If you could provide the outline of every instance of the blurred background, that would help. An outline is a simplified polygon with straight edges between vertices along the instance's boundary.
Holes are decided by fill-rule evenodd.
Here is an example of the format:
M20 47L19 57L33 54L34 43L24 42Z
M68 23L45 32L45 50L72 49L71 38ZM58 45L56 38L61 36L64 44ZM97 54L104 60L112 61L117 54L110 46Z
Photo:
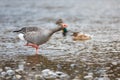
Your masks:
M14 41L9 38L13 38L17 35L12 33L13 30L19 29L26 26L33 26L49 28L56 26L55 24L54 24L57 19L61 18L69 25L68 29L73 32L75 31L80 32L86 33L91 35L95 37L91 40L100 41L109 41L107 42L113 41L120 40L119 38L120 32L119 34L120 28L119 29L120 22L120 1L118 0L75 0L77 1L71 0L59 0L61 1L55 0L28 0L30 1L24 0L0 0L0 33L1 31L0 38L0 45L4 47L0 47L0 49L1 53L5 53L6 46L9 47L14 47L11 41ZM9 51L7 50L7 52L11 52ZM18 45L17 43L16 47Z

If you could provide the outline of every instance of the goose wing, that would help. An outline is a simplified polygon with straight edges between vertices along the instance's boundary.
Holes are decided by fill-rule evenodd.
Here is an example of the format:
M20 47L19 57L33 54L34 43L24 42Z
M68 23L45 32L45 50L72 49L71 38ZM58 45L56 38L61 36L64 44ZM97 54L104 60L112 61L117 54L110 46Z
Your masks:
M33 31L25 33L24 36L25 40L29 43L31 43L35 44L40 45L46 42L46 40L47 42L50 37L48 32L47 34L44 30L40 30L38 31Z
M41 30L41 28L35 27L24 27L19 30L13 31L14 32L25 33L33 31L37 31Z

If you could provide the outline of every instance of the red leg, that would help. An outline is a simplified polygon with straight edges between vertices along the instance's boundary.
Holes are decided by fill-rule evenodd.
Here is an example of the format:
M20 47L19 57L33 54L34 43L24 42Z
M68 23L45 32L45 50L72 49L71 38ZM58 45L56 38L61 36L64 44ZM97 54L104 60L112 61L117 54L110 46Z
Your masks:
M36 48L36 55L38 55L38 48Z
M36 56L38 53L39 46L35 44L29 43L28 43L24 46L33 46L31 47L36 48Z
M23 46L28 46L29 43L27 43Z

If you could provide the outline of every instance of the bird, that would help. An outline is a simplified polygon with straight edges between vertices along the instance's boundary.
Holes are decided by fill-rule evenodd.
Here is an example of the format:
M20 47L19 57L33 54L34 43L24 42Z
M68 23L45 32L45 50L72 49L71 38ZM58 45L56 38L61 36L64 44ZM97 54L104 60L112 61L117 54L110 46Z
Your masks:
M12 31L15 32L19 33L18 36L21 40L24 40L28 42L24 45L26 46L30 46L36 49L36 54L38 54L39 46L46 43L54 33L59 31L62 30L63 30L63 36L66 36L67 30L68 25L64 23L62 19L58 19L56 22L57 27L56 27L52 29L48 29L37 27L24 27L18 30Z
M73 40L76 41L81 41L90 40L91 38L91 36L89 35L77 32L73 32L72 37L73 35Z

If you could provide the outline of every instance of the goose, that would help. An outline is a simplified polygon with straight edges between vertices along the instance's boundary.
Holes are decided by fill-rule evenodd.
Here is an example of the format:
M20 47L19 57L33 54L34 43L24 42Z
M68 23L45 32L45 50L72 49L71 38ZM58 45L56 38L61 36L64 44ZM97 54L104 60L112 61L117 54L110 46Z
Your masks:
M46 29L38 27L24 27L19 30L12 31L15 32L19 33L18 37L22 40L24 40L28 43L25 44L25 46L30 46L36 49L36 54L38 54L39 46L47 42L54 33L59 31L62 30L63 30L63 36L66 36L67 31L66 27L67 29L68 25L64 23L62 19L58 19L56 22L57 27L56 27L53 29Z

